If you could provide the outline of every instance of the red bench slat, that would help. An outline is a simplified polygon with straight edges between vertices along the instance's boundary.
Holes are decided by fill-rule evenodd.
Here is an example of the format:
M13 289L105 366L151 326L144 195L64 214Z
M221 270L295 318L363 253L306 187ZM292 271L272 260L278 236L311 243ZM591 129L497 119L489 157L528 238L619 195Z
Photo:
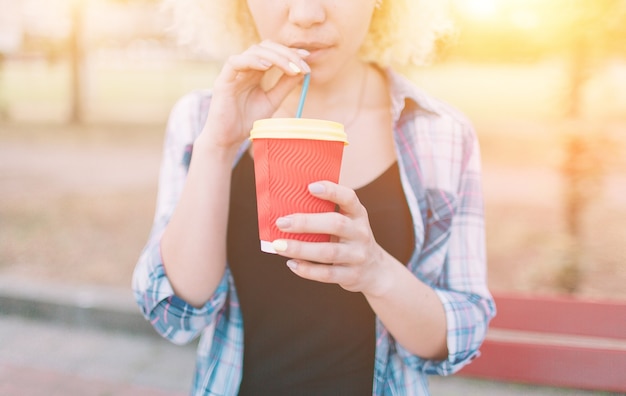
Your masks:
M490 327L528 331L611 338L626 339L626 303L602 301L587 301L564 298L546 297L525 297L505 295L495 295L495 299L498 312Z
M626 351L593 349L559 346L524 344L486 340L481 349L481 355L470 364L462 369L458 375L524 383L616 392L626 392Z
M490 325L490 332L481 349L481 356L460 371L459 375L464 376L532 384L626 393L626 302L592 301L553 297L522 296L495 294L498 313Z

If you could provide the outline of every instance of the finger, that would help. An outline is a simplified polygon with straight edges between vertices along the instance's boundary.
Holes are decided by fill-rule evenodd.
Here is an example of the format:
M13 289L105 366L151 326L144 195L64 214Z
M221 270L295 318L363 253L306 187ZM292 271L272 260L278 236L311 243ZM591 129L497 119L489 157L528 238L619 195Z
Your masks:
M277 219L275 224L281 231L291 233L331 234L339 238L354 239L360 235L357 229L358 224L352 219L343 214L335 212L327 212L323 213L298 213L282 217Z
M342 263L353 262L364 259L363 255L364 249L359 249L351 248L349 244L338 242L307 242L291 239L280 239L273 241L272 245L277 254L294 259L304 260L313 262L330 264L335 263Z
M278 43L269 40L265 40L259 44L259 47L267 49L275 53L284 58L287 62L286 64L282 64L282 67L294 71L297 69L300 70L296 73L309 73L311 72L310 68L304 59L311 53L303 49L298 49L290 48Z
M308 188L309 192L318 198L330 201L338 205L343 213L350 217L354 217L366 215L365 209L359 200L354 190L338 184L327 181L320 181L309 184Z
M300 260L292 260L287 261L286 265L297 275L305 279L325 283L344 284L349 277L349 268L339 265L332 265L316 263Z
M226 78L230 80L234 80L240 72L251 71L249 70L265 71L274 66L289 76L293 76L310 72L310 68L302 58L304 54L300 55L300 52L295 50L269 42L264 42L252 46L241 54L232 56L226 61L227 71Z
M226 81L230 82L235 81L241 72L252 71L265 72L272 67L272 63L262 57L252 53L247 52L242 54L230 56L225 63L220 76Z
M266 92L268 99L271 103L276 105L282 103L289 93L293 91L303 79L303 75L294 76L282 75L276 84L268 90Z

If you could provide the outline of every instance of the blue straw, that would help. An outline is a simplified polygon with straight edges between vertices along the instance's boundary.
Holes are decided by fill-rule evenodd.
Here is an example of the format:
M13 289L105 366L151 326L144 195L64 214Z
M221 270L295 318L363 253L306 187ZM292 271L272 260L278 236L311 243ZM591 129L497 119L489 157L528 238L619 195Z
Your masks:
M305 100L308 90L310 79L310 73L307 73L304 77L304 79L301 94L299 103L298 108L296 114L296 118L301 118L303 108Z

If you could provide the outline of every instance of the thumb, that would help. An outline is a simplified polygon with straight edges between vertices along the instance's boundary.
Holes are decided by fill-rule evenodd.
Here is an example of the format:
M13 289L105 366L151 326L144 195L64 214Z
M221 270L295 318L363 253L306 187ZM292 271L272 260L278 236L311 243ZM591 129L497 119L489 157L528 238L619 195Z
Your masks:
M270 102L278 105L278 104L282 103L289 93L293 91L303 79L304 75L303 74L299 74L295 76L289 76L285 74L281 77L273 87L266 91L266 94Z

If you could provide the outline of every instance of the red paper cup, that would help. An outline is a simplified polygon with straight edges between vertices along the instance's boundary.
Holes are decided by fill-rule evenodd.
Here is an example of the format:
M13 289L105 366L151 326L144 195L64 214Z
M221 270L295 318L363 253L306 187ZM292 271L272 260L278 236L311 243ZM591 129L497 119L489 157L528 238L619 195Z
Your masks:
M285 233L280 231L274 222L280 217L295 213L318 213L334 211L334 203L316 198L309 193L308 187L310 183L322 180L338 182L342 159L343 149L347 141L342 124L330 121L298 118L277 118L259 120L254 123L250 138L253 142L259 230L261 250L270 253L276 253L272 246L272 241L279 239L294 239L313 242L329 241L330 235L324 234Z

